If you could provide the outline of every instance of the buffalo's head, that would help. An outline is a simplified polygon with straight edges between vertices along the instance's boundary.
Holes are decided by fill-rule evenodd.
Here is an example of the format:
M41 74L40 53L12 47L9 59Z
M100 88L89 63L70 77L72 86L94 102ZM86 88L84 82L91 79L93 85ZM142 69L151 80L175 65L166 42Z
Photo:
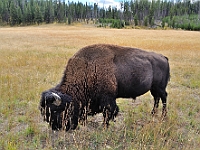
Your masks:
M66 131L70 129L70 117L69 111L71 106L72 100L71 96L67 95L68 94L63 94L59 92L51 91L46 91L42 93L40 103L40 107L41 115L44 117L44 121L48 122L52 129L53 130L60 130L62 127L64 130L64 127Z

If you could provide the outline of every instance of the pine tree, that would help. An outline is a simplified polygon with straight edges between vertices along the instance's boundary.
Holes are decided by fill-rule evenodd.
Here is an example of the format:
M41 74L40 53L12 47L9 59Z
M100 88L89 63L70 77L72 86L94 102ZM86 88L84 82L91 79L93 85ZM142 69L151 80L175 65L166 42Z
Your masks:
M146 15L144 21L144 26L148 26L148 17Z
M9 5L7 0L4 0L3 2L3 6L2 17L2 21L7 23L8 25L10 16L9 9Z
M82 20L84 17L84 9L85 9L83 4L79 2L78 1L77 8L77 14L79 19ZM97 12L94 8L94 14L97 13ZM96 6L95 3L94 5Z
M137 14L135 14L134 19L135 26L139 25L138 24L138 18Z
M35 12L34 16L35 16L34 20L39 26L40 22L41 24L43 20L42 21L42 16L41 12L40 7L37 3L35 6L35 11L33 12Z
M44 15L44 21L47 23L52 23L54 20L54 9L52 0L48 1L46 3Z
M171 24L172 28L175 28L175 17L172 18L172 23Z
M31 8L30 4L27 4L24 9L24 14L23 23L28 25L32 23L32 17Z
M149 23L152 27L152 24L154 24L154 18L153 20L154 16L154 10L155 12L154 4L154 0L152 0L152 2L150 6L149 19Z
M106 18L111 19L112 17L112 11L111 6L110 4L106 12Z
M94 3L94 18L97 19L98 15L97 17L98 12L97 14L98 7L98 4L96 3Z
M72 3L69 3L68 16L68 24L71 24L74 20L75 22L75 17L76 19L75 14L75 6L74 2L70 2Z
M57 5L58 6L57 10L58 8L57 12L57 16L58 22L63 22L64 18L64 7L60 1L59 2Z
M11 1L10 8L10 25L12 26L16 25L18 20L17 21L18 18L17 13L17 9L14 3L14 1Z
M19 26L22 22L23 18L22 12L20 7L18 7L17 10L17 16L18 16L17 20L17 24L19 24Z
M127 25L128 23L128 22L131 18L131 14L129 10L129 2L125 1L127 2L124 2L124 19L126 23Z
M2 19L3 7L3 3L4 2L0 1L0 25L2 21L3 23Z
M68 24L70 25L72 23L72 19L70 15L68 15Z
M150 23L151 27L155 24L154 21L154 16L153 18L152 16L151 21Z
M0 1L0 15L2 15L3 11L3 1Z

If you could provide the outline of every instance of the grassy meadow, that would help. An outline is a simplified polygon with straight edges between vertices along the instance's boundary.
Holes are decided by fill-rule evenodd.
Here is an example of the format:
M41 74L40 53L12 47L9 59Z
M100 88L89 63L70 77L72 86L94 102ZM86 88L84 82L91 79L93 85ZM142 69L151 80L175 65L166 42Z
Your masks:
M200 32L196 32L176 30L146 30L124 29L107 29L81 26L47 25L40 26L22 27L6 27L0 28L0 149L7 150L63 149L92 150L97 149L130 150L134 149L139 150L167 150L172 149L177 150L200 149ZM74 53L84 46L98 43L107 43L135 47L160 53L168 57L171 69L171 78L167 88L168 96L167 106L168 112L168 116L164 121L160 121L162 105L160 101L158 116L152 117L150 113L153 107L153 99L149 92L139 97L135 101L128 99L116 99L120 109L120 113L115 122L111 122L111 126L107 129L103 129L101 125L102 121L101 115L89 118L86 126L79 126L77 130L68 132L61 131L55 133L50 130L47 124L43 121L38 108L41 92L54 86L59 83L68 60Z

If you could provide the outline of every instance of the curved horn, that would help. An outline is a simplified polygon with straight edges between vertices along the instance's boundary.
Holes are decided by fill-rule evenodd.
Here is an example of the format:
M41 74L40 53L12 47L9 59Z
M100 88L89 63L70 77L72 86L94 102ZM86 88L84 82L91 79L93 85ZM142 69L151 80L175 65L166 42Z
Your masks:
M57 94L52 92L53 97L54 95L55 101L52 103L55 104L53 105L60 106L61 102L61 97Z

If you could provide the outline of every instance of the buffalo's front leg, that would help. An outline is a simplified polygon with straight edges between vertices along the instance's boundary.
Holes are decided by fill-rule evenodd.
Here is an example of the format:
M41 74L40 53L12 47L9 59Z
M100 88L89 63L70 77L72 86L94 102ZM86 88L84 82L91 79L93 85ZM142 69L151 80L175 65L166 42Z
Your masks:
M110 120L114 120L114 119L117 115L119 111L119 109L116 103L116 99L110 96L106 96L102 102L103 106L103 115L104 119L103 123L104 127L108 127L109 126L109 122Z
M104 119L103 124L104 128L107 128L109 125L109 113L108 109L104 108L103 113L103 117Z

